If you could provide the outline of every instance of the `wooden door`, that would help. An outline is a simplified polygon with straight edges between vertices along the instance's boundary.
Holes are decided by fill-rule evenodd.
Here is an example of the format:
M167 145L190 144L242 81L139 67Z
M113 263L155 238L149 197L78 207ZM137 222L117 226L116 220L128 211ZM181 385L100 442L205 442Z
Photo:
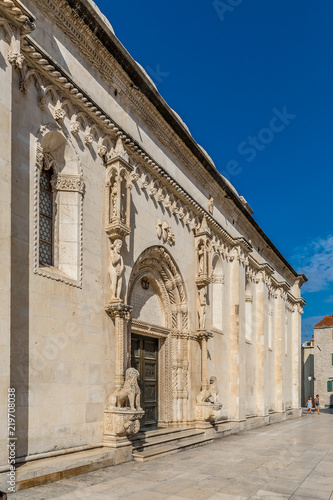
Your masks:
M146 337L132 334L131 339L131 366L137 369L140 375L139 380L139 384L141 391L141 406L145 412L145 415L142 420L142 427L157 426L158 420L158 340L151 337Z

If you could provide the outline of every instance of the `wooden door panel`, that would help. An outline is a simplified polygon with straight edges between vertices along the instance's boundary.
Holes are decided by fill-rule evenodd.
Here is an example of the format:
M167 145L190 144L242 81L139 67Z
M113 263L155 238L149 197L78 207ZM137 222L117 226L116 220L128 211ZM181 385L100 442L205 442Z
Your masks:
M141 406L145 411L145 415L142 421L142 426L152 426L157 425L158 419L158 368L157 364L158 360L158 340L156 339L139 336L133 334L131 342L131 366L137 369L140 375L139 380L139 384L141 391Z

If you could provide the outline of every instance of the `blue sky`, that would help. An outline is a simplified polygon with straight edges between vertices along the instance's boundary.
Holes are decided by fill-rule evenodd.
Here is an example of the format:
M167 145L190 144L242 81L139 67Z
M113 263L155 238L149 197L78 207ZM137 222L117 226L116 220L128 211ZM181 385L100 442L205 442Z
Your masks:
M332 220L333 150L332 146L333 128L333 2L329 0L312 1L308 0L217 0L213 1L195 0L150 0L113 2L97 0L97 5L110 21L118 38L130 53L149 73L162 96L187 124L193 136L209 153L220 172L227 176L254 211L254 217L273 242L299 273L304 271L310 280L301 290L307 302L303 317L303 338L313 333L312 326L324 316L333 313L333 229ZM285 114L285 125L281 131L273 118L279 113Z

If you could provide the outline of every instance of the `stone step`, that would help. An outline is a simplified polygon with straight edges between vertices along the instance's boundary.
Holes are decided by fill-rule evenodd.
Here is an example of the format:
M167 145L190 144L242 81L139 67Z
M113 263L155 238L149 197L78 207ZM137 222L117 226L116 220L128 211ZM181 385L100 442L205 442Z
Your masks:
M74 476L80 474L115 465L115 451L104 447L91 450L87 450L54 457L27 462L21 465L17 464L16 475L16 489L20 490Z
M184 439L195 437L204 436L204 431L195 429L182 429L172 433L172 432L165 434L156 434L147 436L143 436L136 439L132 441L133 447L133 451L142 451L148 448L154 448L161 445L166 444L172 444L173 442L177 442Z
M145 462L165 455L169 455L183 451L190 448L194 448L198 446L202 446L209 443L213 442L213 438L207 438L203 433L190 437L179 438L178 440L175 439L167 444L161 444L157 446L153 446L147 447L142 451L133 450L133 457L136 462Z

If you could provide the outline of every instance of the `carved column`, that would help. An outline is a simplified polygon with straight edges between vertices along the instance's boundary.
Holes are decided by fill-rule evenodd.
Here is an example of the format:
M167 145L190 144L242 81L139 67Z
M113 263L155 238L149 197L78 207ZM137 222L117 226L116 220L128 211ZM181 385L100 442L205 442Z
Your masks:
M204 217L199 228L196 233L195 241L196 249L196 270L197 300L197 325L198 337L201 343L201 386L202 390L206 390L208 387L207 362L207 339L209 335L206 330L206 317L207 303L208 285L211 280L211 242L212 236L205 217Z
M127 364L127 352L129 348L127 345L127 324L130 318L130 314L132 307L119 302L115 302L107 305L105 309L107 313L112 319L115 325L115 388L117 389L122 387L124 383L124 378L125 368Z

